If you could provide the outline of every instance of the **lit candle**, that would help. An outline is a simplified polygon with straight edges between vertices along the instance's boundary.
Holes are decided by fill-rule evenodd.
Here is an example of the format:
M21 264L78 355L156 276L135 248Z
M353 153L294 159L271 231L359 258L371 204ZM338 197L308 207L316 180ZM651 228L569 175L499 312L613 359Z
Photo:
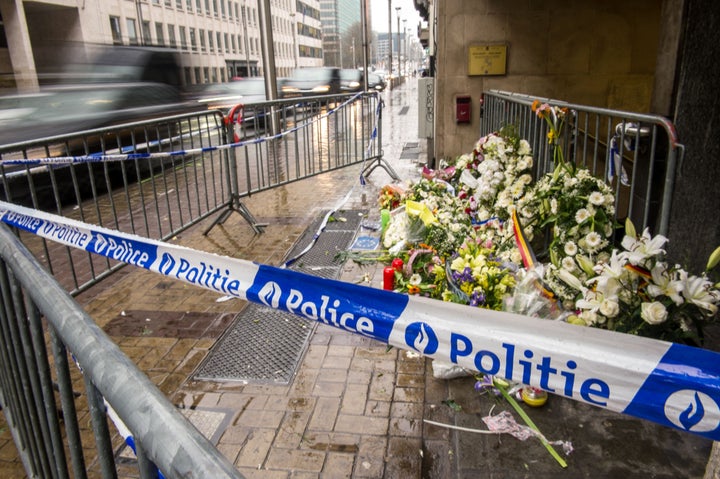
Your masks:
M383 290L394 290L394 282L395 268L391 267L386 267L383 271Z

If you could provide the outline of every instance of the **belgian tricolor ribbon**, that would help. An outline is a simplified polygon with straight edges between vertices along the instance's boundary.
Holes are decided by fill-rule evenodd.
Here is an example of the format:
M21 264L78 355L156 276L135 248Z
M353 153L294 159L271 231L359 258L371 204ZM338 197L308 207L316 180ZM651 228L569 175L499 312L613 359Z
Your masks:
M536 265L537 261L536 257L528 242L521 224L518 218L516 210L513 210L512 214L513 228L517 246L521 255L525 269L529 271ZM554 293L540 280L536 281L536 286L545 297L552 299L555 297Z
M525 268L529 270L537 263L537 260L532 249L528 243L521 224L517 216L517 212L513 208L512 216L513 226L516 243L521 255Z

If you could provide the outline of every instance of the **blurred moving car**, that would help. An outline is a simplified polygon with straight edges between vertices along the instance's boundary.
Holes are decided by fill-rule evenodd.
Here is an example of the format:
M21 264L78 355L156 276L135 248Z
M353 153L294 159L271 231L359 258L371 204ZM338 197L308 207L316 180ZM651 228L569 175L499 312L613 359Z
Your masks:
M200 109L195 105L183 99L179 90L171 85L160 83L134 82L132 83L100 83L57 86L40 90L38 93L6 96L0 98L0 145L22 142L43 138L73 133L103 127L192 111Z
M340 69L333 67L315 67L311 68L303 68L295 69L291 77L289 77L282 87L282 96L286 98L321 95L336 94L341 93L341 86Z
M248 78L239 78L226 83L215 83L204 86L196 96L196 101L210 110L220 110L226 117L237 105L243 105L242 114L242 123L249 125L263 125L269 112L269 106L264 103L268 101L265 89L265 77L250 77ZM278 96L285 81L282 77L277 79ZM283 105L283 109L286 110L292 106ZM233 120L237 119L236 115Z
M222 111L224 115L227 115L233 107L241 104L246 105L268 101L265 88L265 79L262 77L252 77L250 78L238 79L225 83L207 84L197 96L197 101L209 109L217 109ZM265 109L261 107L256 108L255 107L243 108L243 123L250 123L264 120L265 114ZM280 88L283 80L278 80L278 91Z
M361 70L343 69L340 72L340 89L342 93L354 93L362 90L364 86L363 72Z
M387 87L383 77L376 73L369 73L368 78L368 90L372 90L382 91Z

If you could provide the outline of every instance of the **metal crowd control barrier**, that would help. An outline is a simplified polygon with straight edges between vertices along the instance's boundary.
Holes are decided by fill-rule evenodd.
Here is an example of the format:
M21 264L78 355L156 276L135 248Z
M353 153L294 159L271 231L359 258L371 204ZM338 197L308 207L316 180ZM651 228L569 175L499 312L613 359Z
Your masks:
M170 478L238 478L242 477L222 454L190 424L149 379L120 350L44 269L6 226L0 224L0 289L3 306L0 312L0 401L18 452L29 477L59 478L118 477L113 450L121 439L134 446L141 478L158 478L156 464L164 476ZM106 409L122 437L112 434L106 417ZM82 393L74 389L83 382L86 387ZM85 418L89 410L91 428Z
M206 232L235 212L240 213L258 234L262 227L241 201L243 197L336 169L365 162L364 175L379 165L398 178L382 158L379 95L360 94L289 99L242 106L234 121L227 121L220 111L205 111L121 125L17 144L0 146L0 199L93 224L158 240L166 240L213 215L217 216ZM82 292L121 267L121 263L77 252L69 248L20 233L21 239L71 294ZM273 124L279 125L280 131L271 130Z
M481 136L513 125L520 137L528 140L532 147L535 160L534 171L535 180L553 169L553 152L547 141L548 125L532 111L532 104L535 100L568 110L560 141L566 159L586 167L597 177L605 180L614 187L616 202L616 219L630 218L639 230L649 227L654 234L667 235L675 175L684 155L684 146L679 144L673 124L662 116L642 114L573 104L562 101L492 90L485 93L481 121Z

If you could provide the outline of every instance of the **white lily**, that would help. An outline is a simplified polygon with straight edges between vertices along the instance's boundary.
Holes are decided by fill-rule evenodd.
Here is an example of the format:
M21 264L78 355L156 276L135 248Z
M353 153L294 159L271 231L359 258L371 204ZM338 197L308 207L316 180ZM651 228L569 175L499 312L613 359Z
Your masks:
M683 300L681 294L683 287L683 281L675 274L672 275L665 264L659 262L651 269L652 282L647 287L647 291L650 296L654 298L663 295L669 297L677 305L682 304Z
M626 235L623 239L621 244L627 251L624 255L630 263L637 265L642 264L645 259L665 253L664 246L668 239L660 234L652 238L647 227L640 238L636 238Z
M718 310L717 303L720 302L720 294L715 290L711 290L713 284L704 277L694 276L690 276L685 280L682 293L686 300L707 311L711 314L715 314Z

